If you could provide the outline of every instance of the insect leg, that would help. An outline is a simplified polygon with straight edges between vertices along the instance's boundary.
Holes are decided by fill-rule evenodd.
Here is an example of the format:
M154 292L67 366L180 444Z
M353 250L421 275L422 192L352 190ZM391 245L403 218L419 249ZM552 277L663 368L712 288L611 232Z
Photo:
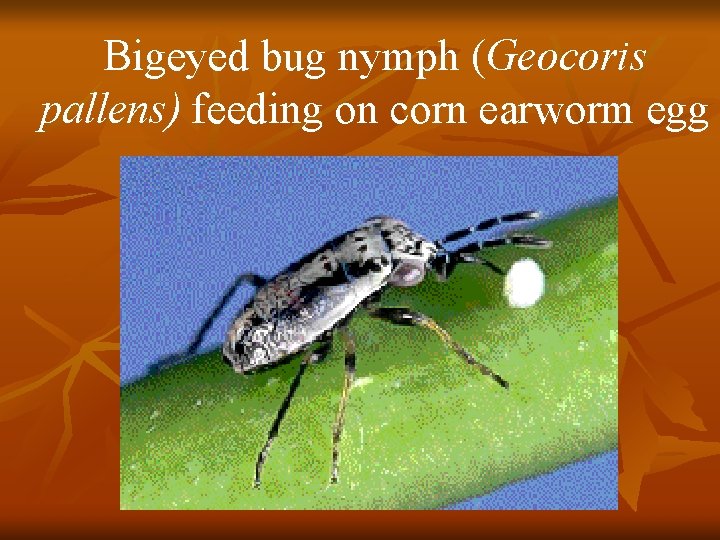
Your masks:
M210 327L216 319L240 286L244 283L249 284L257 288L263 286L267 281L266 279L253 273L245 273L238 276L228 288L209 316L205 320L191 343L184 354L188 356L195 354Z
M361 305L367 309L371 309L376 307L380 304L381 298L381 291L376 291L367 297L361 304Z
M238 276L228 288L213 310L203 323L188 347L182 352L169 355L160 359L147 370L151 373L156 373L166 368L181 363L189 357L195 355L207 332L240 286L245 283L249 284L257 288L265 284L267 280L259 275L252 273L245 273Z
M463 253L459 255L459 262L468 263L473 263L480 264L486 266L496 273L503 276L506 275L507 272L492 262L482 257L470 254Z
M476 366L482 374L490 377L501 386L505 388L509 388L509 383L487 366L479 361L453 339L446 330L441 327L431 318L421 313L412 311L406 308L400 307L387 307L374 309L369 312L371 316L397 324L409 326L421 326L430 329L440 337L444 343L469 364Z
M320 346L315 350L311 356L310 363L315 364L323 362L327 357L329 353L332 346L332 331L327 331L320 339Z
M314 350L308 350L304 355L298 371L291 384L288 392L284 400L268 433L267 440L259 454L256 462L254 482L254 487L259 488L261 483L260 476L271 446L278 433L280 425L288 409L302 377L308 365L320 361L328 352L330 348L330 342L323 342L321 346Z
M343 338L345 347L345 375L343 388L334 426L333 431L332 466L331 479L331 483L337 483L338 477L339 445L343 431L345 410L355 374L355 342L352 334L347 326L341 326L339 329Z

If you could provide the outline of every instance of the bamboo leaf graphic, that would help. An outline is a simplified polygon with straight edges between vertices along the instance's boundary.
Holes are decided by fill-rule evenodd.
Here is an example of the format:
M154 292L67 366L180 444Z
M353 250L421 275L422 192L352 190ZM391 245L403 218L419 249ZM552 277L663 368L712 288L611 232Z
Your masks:
M34 132L37 119L37 108L25 106L15 110L0 127L0 214L19 214L54 215L65 214L77 209L116 198L100 190L73 185L37 186L32 184L43 176L63 167L84 153L98 145L101 126L97 124L82 125L76 129L52 130L39 134Z

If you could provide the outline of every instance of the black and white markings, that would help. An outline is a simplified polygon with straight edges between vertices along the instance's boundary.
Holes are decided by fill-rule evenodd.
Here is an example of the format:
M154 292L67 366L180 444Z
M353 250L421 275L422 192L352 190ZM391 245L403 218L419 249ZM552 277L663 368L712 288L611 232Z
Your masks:
M454 250L447 249L443 243L458 241L477 231L483 231L504 223L537 219L539 212L523 211L485 220L476 225L450 233L440 240L432 241L413 231L401 221L384 216L370 218L359 227L333 239L268 280L252 274L242 274L228 290L203 325L187 351L173 358L185 358L195 353L205 334L241 283L248 283L256 287L256 294L242 309L230 328L222 351L224 359L237 373L248 373L275 365L294 353L305 351L300 367L268 433L267 439L257 458L253 486L260 487L262 471L283 419L308 366L321 360L327 355L334 332L340 331L345 348L345 376L332 437L331 483L338 481L339 446L343 429L345 412L355 372L355 343L348 325L355 311L362 307L368 309L371 316L396 324L419 326L433 331L453 352L504 388L509 388L509 382L476 359L428 316L402 307L377 307L380 297L387 286L412 287L422 282L428 271L434 272L441 281L447 279L459 263L481 263L497 273L505 274L504 270L476 253L506 245L542 248L550 247L550 241L528 234L516 235L469 243Z

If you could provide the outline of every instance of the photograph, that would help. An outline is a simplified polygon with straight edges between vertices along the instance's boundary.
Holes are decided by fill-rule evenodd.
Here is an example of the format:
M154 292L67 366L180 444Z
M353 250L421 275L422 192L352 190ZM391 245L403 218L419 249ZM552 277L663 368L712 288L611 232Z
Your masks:
M352 156L334 157L174 157L126 156L120 160L120 509L420 509L617 510L618 498L618 163L617 157Z

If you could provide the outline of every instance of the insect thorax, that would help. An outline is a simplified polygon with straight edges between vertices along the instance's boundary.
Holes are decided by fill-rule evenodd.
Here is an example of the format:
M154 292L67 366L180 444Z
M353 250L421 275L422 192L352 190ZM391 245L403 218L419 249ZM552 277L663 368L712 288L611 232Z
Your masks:
M240 373L278 362L288 355L297 352L316 340L348 316L364 300L387 284L399 285L394 280L406 279L403 269L424 267L436 251L436 245L411 230L403 223L390 217L370 218L358 228L339 236L287 268L259 289L230 328L223 351L226 360Z

